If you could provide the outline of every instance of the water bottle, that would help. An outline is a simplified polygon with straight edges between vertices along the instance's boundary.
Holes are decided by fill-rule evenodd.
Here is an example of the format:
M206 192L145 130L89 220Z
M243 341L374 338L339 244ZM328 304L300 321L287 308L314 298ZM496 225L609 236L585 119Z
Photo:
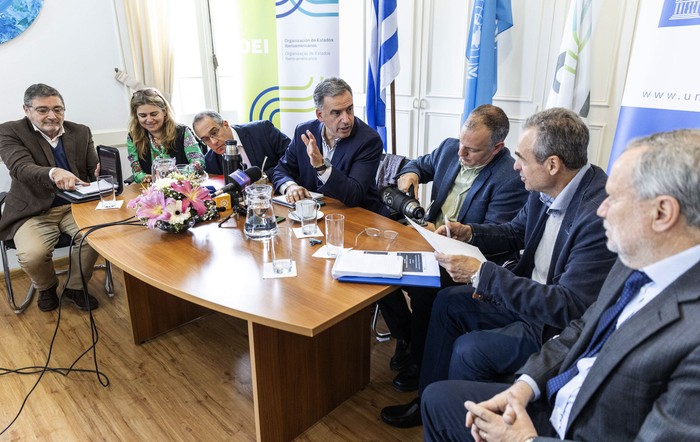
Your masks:
M225 140L225 151L223 157L223 171L225 182L225 184L233 183L233 179L229 175L237 170L242 169L242 159L238 150L237 141L235 140Z

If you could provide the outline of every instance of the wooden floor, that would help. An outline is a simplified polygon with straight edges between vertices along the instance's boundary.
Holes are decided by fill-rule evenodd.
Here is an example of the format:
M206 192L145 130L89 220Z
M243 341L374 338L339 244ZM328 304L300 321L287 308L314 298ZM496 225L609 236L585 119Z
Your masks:
M97 360L99 370L109 377L109 386L103 388L94 373L71 373L68 377L47 372L29 398L16 422L1 436L0 440L93 441L199 441L253 441L255 437L247 327L245 322L219 314L213 314L139 346L133 345L121 271L114 269L116 296L111 299L104 295L102 271L95 274L89 289L100 300L100 308L92 314L98 331ZM297 439L303 441L422 441L422 428L396 429L381 423L378 412L386 405L408 402L414 397L414 393L399 393L391 388L393 374L387 366L394 347L393 341L380 343L373 339L371 362L371 383L324 418ZM58 311L43 314L36 306L36 300L22 315L15 315L7 305L4 284L0 304L0 366L3 370L45 365L51 339L59 317ZM89 316L68 302L61 311L58 331L51 355L50 367L68 367L91 344ZM0 385L0 432L12 421L39 375L2 374ZM21 274L14 278L15 293L24 298L29 281ZM94 369L93 355L87 354L75 365L79 368Z

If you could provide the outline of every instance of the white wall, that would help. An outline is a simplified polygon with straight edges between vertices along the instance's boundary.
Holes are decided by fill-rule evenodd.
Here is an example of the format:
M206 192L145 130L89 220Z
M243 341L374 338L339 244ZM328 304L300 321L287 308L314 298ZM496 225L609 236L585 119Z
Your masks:
M125 142L128 113L128 90L114 79L114 68L123 68L122 57L113 1L103 1L60 0L56 1L45 1L37 19L26 31L14 39L0 45L0 122L21 119L24 115L22 108L24 90L30 85L36 83L44 83L54 87L62 94L66 107L66 119L88 125L93 130L95 144L119 145ZM10 179L8 171L4 164L0 164L0 190L5 191L10 188ZM10 267L15 268L17 263L12 262Z
M92 129L96 144L118 145L125 142L128 113L128 89L114 79L114 69L123 65L113 1L62 0L58 1L46 1L34 23L24 32L14 39L0 45L0 63L2 70L0 77L0 122L21 119L24 115L22 108L23 94L28 86L35 83L45 83L58 89L64 98L66 109L66 119L88 125ZM0 190L7 190L9 186L9 175L3 164L0 168Z

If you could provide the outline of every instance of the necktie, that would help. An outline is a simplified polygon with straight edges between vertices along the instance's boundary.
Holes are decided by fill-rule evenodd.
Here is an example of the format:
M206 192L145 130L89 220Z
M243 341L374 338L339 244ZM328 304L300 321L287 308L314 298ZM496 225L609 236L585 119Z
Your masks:
M585 352L574 362L570 368L556 376L548 380L546 385L547 391L547 397L551 401L556 393L565 385L578 374L577 363L580 359L595 356L615 329L617 319L624 308L638 293L642 287L652 281L644 272L638 271L633 271L626 281L621 295L618 299L616 303L607 308L600 317L598 324L591 340Z

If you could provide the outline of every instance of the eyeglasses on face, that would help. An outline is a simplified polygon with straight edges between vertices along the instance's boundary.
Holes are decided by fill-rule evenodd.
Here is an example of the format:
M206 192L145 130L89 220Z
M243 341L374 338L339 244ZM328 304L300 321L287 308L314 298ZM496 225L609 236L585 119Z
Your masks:
M56 115L63 115L65 111L65 108L61 106L56 106L52 108L46 107L38 107L28 106L33 109L39 114L43 116L47 115L51 112L52 112Z
M209 132L206 136L200 138L200 140L206 144L213 138L218 140L219 138L220 128L215 126Z

